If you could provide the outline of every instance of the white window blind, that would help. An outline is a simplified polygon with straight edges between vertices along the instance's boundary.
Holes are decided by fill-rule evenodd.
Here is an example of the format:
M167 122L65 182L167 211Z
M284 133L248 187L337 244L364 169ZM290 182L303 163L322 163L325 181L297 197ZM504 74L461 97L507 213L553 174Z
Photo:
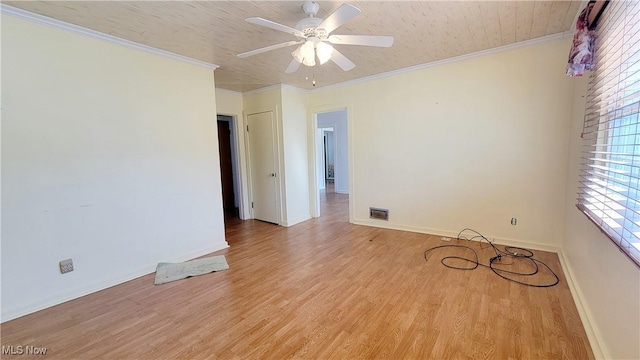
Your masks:
M578 195L578 206L636 265L640 265L640 1L611 1L604 11L595 31L595 65L589 84L583 133L582 175Z

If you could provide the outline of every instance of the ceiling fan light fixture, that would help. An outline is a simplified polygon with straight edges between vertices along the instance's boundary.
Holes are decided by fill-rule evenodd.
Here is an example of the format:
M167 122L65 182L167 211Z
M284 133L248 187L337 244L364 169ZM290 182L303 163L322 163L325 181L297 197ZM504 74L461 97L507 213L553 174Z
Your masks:
M310 58L305 57L303 61L303 64L307 66L312 67L316 65L315 58L316 57L308 57Z
M330 59L333 52L333 47L329 44L321 41L316 44L316 53L318 57L321 66L325 63Z
M390 47L393 43L393 36L367 35L331 35L333 31L351 20L362 11L351 4L342 4L324 19L315 17L319 8L318 2L306 1L302 9L308 16L297 23L294 28L259 17L252 17L245 19L247 22L294 35L297 39L282 43L268 46L239 54L236 56L243 58L294 45L300 45L291 53L293 57L284 73L292 73L298 70L300 64L310 67L316 66L316 61L321 65L331 60L344 71L348 71L354 68L355 64L337 50L333 48L332 44L369 46L378 47Z
M302 46L300 46L294 50L291 54L295 60L296 59L299 63L302 63L304 58L304 57L302 54Z
M302 58L302 63L307 66L315 66L315 53L314 44L312 41L308 40L299 48L300 50L300 54Z

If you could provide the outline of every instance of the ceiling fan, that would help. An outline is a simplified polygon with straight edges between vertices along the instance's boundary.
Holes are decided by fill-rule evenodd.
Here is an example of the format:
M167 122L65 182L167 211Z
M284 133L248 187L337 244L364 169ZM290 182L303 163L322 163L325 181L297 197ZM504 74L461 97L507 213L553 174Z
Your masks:
M354 63L334 48L331 44L350 45L359 45L381 47L390 47L395 39L391 36L361 35L329 35L333 31L349 21L359 14L361 10L349 4L343 4L325 19L316 18L319 6L316 2L308 1L303 4L302 8L307 17L299 21L294 28L259 17L246 18L246 22L285 32L297 37L297 39L283 43L265 47L238 54L238 58L244 58L273 50L295 45L301 45L292 52L293 59L284 73L294 73L302 63L307 66L316 66L316 57L321 65L330 60L337 64L343 71L349 71L355 67Z

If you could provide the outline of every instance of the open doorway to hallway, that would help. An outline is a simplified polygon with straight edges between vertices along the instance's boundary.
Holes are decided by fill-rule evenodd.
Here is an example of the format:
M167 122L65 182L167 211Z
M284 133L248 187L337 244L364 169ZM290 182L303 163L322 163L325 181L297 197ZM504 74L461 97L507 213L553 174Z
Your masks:
M348 204L349 190L349 169L347 109L340 109L316 113L315 118L316 134L315 138L316 154L316 183L318 207L317 206L318 216L321 216L326 207L326 200L336 200Z

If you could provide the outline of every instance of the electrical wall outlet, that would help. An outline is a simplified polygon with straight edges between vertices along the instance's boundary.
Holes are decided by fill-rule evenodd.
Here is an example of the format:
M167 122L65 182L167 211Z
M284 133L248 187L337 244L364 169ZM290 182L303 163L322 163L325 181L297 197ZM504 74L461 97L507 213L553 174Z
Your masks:
M73 266L73 262L72 259L68 259L66 260L60 261L59 265L61 274L64 274L70 272L74 270Z
M517 225L517 218L511 218L511 225Z

